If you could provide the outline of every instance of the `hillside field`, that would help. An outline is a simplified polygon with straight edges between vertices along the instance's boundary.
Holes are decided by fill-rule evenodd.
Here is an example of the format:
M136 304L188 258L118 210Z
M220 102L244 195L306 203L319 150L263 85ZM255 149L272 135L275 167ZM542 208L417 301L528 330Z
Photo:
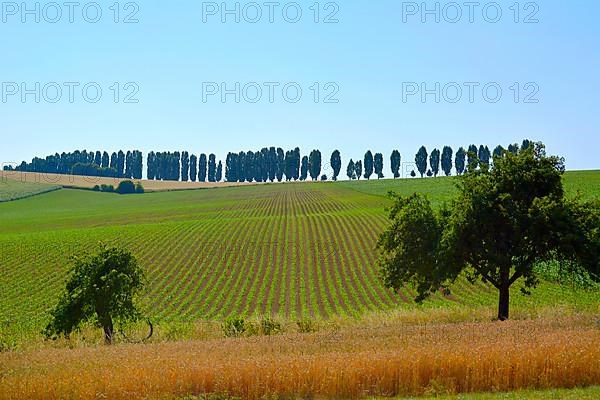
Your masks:
M42 183L16 181L11 179L5 179L0 175L0 203L22 199L57 190L62 186Z
M143 301L147 312L154 321L221 320L229 316L276 315L289 320L304 318L325 319L335 316L355 317L376 312L416 307L412 300L414 294L410 287L397 294L383 288L378 279L374 248L378 236L387 223L384 208L388 201L384 195L391 189L404 194L420 191L427 193L436 204L450 200L454 191L453 178L392 181L276 184L125 196L67 189L0 205L2 228L0 232L0 320L25 331L38 332L47 320L46 312L55 302L64 284L70 255L94 248L99 241L124 245L134 253L148 272L148 289ZM596 293L577 291L545 281L531 297L520 296L517 285L511 300L514 310L545 306L557 303L597 309L600 301ZM423 306L433 308L489 307L491 316L498 300L496 291L480 282L474 286L461 279L455 284L450 296L436 295ZM600 172L574 172L566 174L565 183L570 195L580 190L585 198L599 197L600 193Z

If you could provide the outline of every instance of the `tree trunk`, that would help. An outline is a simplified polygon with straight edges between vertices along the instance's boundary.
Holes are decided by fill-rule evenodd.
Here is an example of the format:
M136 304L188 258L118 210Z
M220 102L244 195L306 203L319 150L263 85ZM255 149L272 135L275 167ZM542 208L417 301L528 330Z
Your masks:
M103 327L104 334L105 344L110 345L112 344L114 335L114 329L112 319L109 315L108 317L104 319L102 323Z
M508 320L509 316L509 308L510 286L507 284L503 284L499 291L499 296L498 319L500 321L504 321Z

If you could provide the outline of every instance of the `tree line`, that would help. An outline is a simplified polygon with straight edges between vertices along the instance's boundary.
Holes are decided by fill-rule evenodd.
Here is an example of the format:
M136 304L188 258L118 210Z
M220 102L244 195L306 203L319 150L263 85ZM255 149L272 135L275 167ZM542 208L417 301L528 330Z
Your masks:
M332 176L322 175L323 161L321 150L316 149L303 157L298 147L286 151L281 148L265 147L260 150L254 151L229 152L224 165L214 154L192 154L186 151L180 152L150 152L147 157L147 180L206 182L270 182L320 180L338 180L342 166L341 151L335 150L329 158ZM23 162L14 169L18 171L138 179L142 179L143 169L143 156L140 151L114 152L110 155L106 152L77 151L70 153L54 154L43 159L35 157L31 163ZM449 177L454 169L457 175L462 175L470 168L489 166L494 156L499 156L508 151L514 154L521 148L528 149L532 143L526 139L521 146L514 144L505 149L499 145L491 152L487 145L460 147L455 153L450 146L444 146L441 151L436 148L429 153L424 145L416 153L414 160L416 169L411 171L411 176L436 177L442 173ZM346 176L351 180L361 179L384 178L384 157L382 153L372 153L369 149L361 160L349 160L346 169ZM391 175L394 179L399 178L402 156L398 150L393 150L389 159ZM13 170L9 165L5 170Z
M77 150L73 152L50 155L44 158L34 157L30 163L24 161L19 165L14 168L10 166L5 166L3 170L12 170L24 172L49 173L56 174L68 174L88 176L121 178L142 179L143 171L143 153L137 150L124 152L121 150L110 155L106 152L96 151L96 152L84 150L82 151Z

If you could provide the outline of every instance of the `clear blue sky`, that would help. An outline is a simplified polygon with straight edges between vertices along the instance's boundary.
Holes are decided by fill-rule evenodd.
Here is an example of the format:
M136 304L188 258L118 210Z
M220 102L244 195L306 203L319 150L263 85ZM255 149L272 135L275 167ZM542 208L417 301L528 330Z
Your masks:
M413 161L418 147L465 146L471 143L494 145L520 141L525 137L546 142L549 152L566 156L568 169L600 169L600 113L597 99L600 92L600 4L595 1L543 0L525 9L526 1L519 3L519 23L515 23L514 0L499 2L503 17L495 24L495 6L483 10L486 1L474 9L472 24L467 6L462 6L462 20L452 23L457 11L440 1L440 24L431 14L423 24L420 13L401 1L339 1L336 8L321 1L318 24L314 22L313 1L298 1L303 13L299 23L289 23L283 17L283 5L288 4L286 18L294 19L296 9L285 2L274 9L274 21L270 23L269 8L262 5L262 18L257 24L244 21L256 16L256 10L242 0L239 24L231 14L223 24L221 14L203 16L202 1L140 2L138 10L121 6L120 20L135 11L136 24L114 23L113 1L101 2L102 16L97 24L84 21L82 6L73 10L73 23L69 23L69 8L62 7L62 18L55 24L56 9L40 9L40 23L31 15L4 6L0 27L0 75L6 102L0 102L0 161L5 162L28 160L35 156L78 149L111 151L125 149L213 152L223 159L228 151L257 150L265 146L300 147L303 153L319 147L327 160L334 147L340 150L344 159L361 158L367 149L384 153L387 161L392 148L400 149L404 161ZM34 88L36 83L97 82L104 91L99 103L87 103L78 86L71 104L66 86L59 103L50 103L43 95L39 104L30 93L23 103L12 82ZM263 85L263 97L258 103L234 102L234 95L228 95L225 103L216 95L203 102L203 82L227 83L229 88L251 82L278 82L273 103L269 102L269 90ZM455 81L463 87L463 97L456 103L447 102L457 95L452 84L437 104L432 93L422 103L420 95L402 97L410 87L404 82L426 83L429 89ZM282 96L282 85L295 81L304 91L298 103L287 103ZM482 86L493 81L504 91L498 103L487 102L482 95ZM122 103L127 81L138 84L137 104ZM115 105L110 87L115 81L121 84L121 101ZM324 103L322 99L338 85L337 103ZM311 85L319 82L321 99L315 104ZM478 82L472 103L465 82ZM537 103L524 103L525 97L536 90ZM514 103L515 81L520 84L519 103ZM338 23L321 23L331 13ZM87 19L94 19L95 8L87 8ZM53 86L48 86L47 99L55 98ZM249 86L248 97L255 97L254 89ZM523 23L527 19L537 19L538 23ZM432 9L436 2L425 2ZM32 9L35 2L25 2Z

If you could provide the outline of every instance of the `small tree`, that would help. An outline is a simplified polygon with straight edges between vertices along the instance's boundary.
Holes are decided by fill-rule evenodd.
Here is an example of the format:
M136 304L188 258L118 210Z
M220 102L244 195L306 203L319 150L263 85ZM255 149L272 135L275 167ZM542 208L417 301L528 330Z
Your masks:
M426 149L423 145L419 150L415 157L415 163L420 174L422 178L427 171L427 162L428 162L427 158L428 154Z
M114 337L114 322L123 323L135 321L141 317L141 313L135 303L135 298L141 291L144 285L144 271L138 264L136 258L127 250L101 244L98 252L92 255L74 256L65 290L51 314L52 319L43 332L47 338L63 335L67 337L74 331L79 329L83 323L92 321L103 328L105 343L112 344Z
M399 178L400 176L399 169L400 171L401 161L401 155L399 151L398 150L394 150L391 155L390 160L391 170L393 174L394 179Z
M116 190L117 194L132 194L136 193L136 188L135 184L131 181L130 180L126 180L120 182Z
M544 145L537 143L515 154L507 153L504 158L497 158L492 169L472 170L458 181L459 194L449 209L433 210L429 201L418 193L407 198L397 197L390 211L391 226L379 238L381 275L385 285L398 290L406 283L415 283L418 295L415 300L421 301L442 288L446 290L464 271L473 283L477 278L492 285L499 291L498 320L506 320L509 316L510 287L521 279L523 283L522 291L526 294L538 283L535 265L542 262L558 261L564 271L575 273L585 269L595 280L600 280L600 200L586 203L565 199L562 183L563 160L556 157L546 157Z
M465 170L466 156L466 152L464 148L460 147L456 153L455 160L455 166L457 174L457 175L461 175L463 174Z

